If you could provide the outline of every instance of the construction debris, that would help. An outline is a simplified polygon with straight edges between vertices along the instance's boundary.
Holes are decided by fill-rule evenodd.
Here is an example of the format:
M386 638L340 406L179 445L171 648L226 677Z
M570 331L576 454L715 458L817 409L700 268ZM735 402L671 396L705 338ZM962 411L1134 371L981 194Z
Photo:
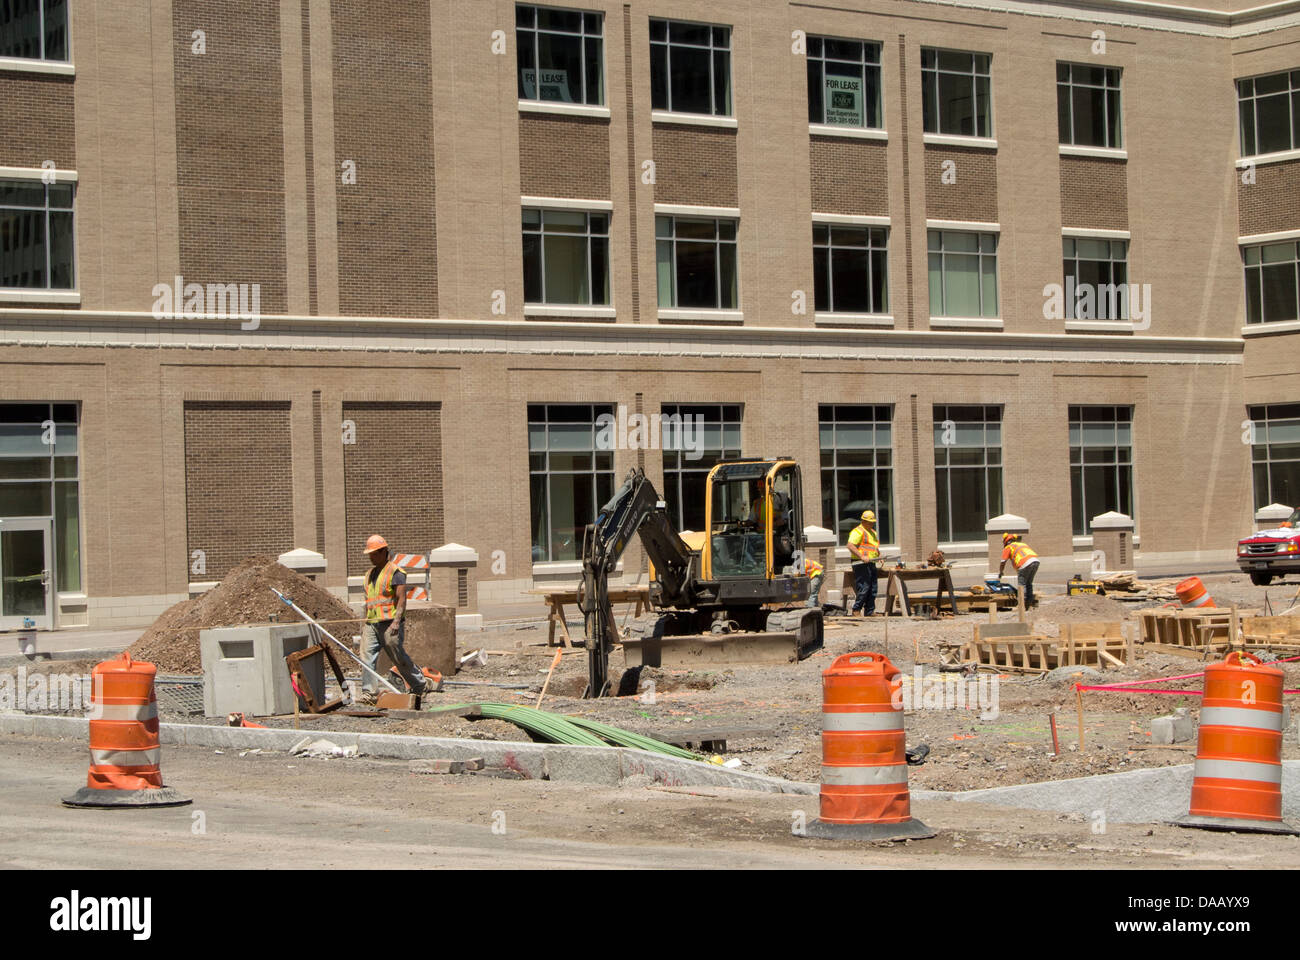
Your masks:
M461 774L478 771L484 769L484 758L472 758L464 760L438 759L418 759L409 761L409 772L417 774Z
M290 748L291 755L310 757L356 757L358 753L358 747L354 745L342 747L327 739L314 739L306 737Z

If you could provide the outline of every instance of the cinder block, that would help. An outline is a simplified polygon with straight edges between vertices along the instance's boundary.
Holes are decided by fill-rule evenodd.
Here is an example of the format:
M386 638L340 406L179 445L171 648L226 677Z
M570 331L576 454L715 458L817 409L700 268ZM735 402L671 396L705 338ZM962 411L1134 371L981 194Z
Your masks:
M293 624L213 629L200 631L201 656L204 673L204 707L206 716L215 717L237 712L258 716L292 714L297 696L293 691L284 657L290 653L307 648L311 643L307 624ZM319 696L324 690L324 663L317 657L303 664L307 682Z
M443 759L430 759L426 760L410 760L408 766L410 772L420 774L462 774L471 769L468 764L472 761ZM481 759L477 761L481 768Z
M1195 726L1186 708L1178 708L1173 714L1153 719L1152 724L1152 742L1156 744L1169 744L1185 742L1192 740L1195 734Z

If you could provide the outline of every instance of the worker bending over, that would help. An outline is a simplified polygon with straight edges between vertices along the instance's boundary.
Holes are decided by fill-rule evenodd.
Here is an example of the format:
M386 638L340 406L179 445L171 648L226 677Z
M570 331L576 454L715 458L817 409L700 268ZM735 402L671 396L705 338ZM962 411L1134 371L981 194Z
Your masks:
M404 631L407 586L405 572L389 560L389 548L384 538L377 534L368 538L364 549L373 567L365 574L365 622L363 626L363 657L369 669L363 680L361 702L371 704L376 701L378 689L376 671L381 648L386 651L412 693L420 695L437 689L438 681L426 671L418 670L404 649Z
M824 569L822 565L808 557L804 557L804 571L810 579L809 594L806 607L813 608L820 606L819 596L824 577Z
M862 512L860 524L848 536L848 549L853 558L852 569L856 591L856 597L851 611L851 615L863 610L865 616L874 616L878 577L877 565L880 559L879 538L875 528L876 518L872 510Z
M1039 558L1035 551L1020 539L1018 534L1008 532L1003 534L1003 548L998 573L1000 579L1007 562L1011 560L1018 574L1017 579L1018 585L1024 592L1024 601L1026 608L1034 605L1033 581L1039 565Z

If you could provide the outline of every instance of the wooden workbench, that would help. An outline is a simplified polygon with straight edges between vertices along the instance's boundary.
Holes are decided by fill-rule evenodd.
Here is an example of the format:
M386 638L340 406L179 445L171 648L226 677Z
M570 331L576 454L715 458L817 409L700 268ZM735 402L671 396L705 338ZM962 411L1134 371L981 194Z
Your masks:
M577 587L572 588L554 589L536 588L525 592L531 595L541 596L548 607L548 646L556 644L556 628L558 624L563 637L563 646L573 647L572 639L568 630L564 609L564 604L577 604ZM639 617L649 608L649 589L648 584L628 587L610 587L607 592L611 605L619 603L635 603L633 615Z
M912 616L912 612L907 587L908 583L933 579L937 583L933 600L936 613L942 605L943 593L947 593L950 612L956 615L958 611L950 570L946 567L930 568L887 568L880 573L889 577L885 597L884 616L892 616L895 599L897 600L903 615L908 617Z

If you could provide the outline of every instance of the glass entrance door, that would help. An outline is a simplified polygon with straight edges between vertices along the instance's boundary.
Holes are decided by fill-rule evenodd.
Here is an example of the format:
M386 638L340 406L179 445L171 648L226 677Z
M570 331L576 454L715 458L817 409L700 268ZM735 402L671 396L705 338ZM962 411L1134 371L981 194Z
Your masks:
M53 629L53 594L51 574L51 520L0 519L0 629L21 629L26 628Z

